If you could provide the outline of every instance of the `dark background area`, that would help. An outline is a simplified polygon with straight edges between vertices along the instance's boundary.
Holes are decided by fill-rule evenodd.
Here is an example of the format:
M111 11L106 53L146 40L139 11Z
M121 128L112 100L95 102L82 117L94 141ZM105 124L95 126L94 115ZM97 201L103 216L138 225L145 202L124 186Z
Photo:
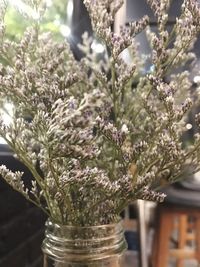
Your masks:
M42 267L42 260L41 245L44 235L44 224L46 219L44 214L36 207L27 201L19 193L14 191L10 186L5 183L3 179L0 179L0 267ZM24 171L25 182L28 183L32 177L30 173L19 161L14 158L12 154L8 149L6 145L0 145L0 164L6 165L10 170L15 171L17 170Z

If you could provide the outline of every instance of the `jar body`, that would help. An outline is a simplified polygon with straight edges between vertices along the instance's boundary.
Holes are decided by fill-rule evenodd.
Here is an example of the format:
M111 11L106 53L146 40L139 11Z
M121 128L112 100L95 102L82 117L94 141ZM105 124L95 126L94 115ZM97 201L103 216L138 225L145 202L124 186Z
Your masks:
M76 262L64 259L66 260L63 262L59 262L58 259L53 258L55 259L48 257L50 256L45 255L44 258L44 262L43 267L121 267L126 266L122 263L124 262L124 259L123 255L117 257L117 256L111 258L101 259L94 261L83 261L83 260L79 262L78 261Z
M55 224L48 220L46 226L45 238L43 242L42 248L44 255L44 260L43 267L119 267L123 266L124 257L123 256L126 249L126 244L123 229L121 223L108 225L93 226L89 227L63 226Z

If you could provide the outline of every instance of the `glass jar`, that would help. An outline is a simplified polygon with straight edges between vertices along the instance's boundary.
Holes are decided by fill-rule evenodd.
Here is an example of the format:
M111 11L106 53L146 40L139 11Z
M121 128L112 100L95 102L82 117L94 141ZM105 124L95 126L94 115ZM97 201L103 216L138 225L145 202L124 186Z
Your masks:
M46 227L45 238L43 242L42 248L44 255L44 263L43 267L113 267L119 267L123 265L123 253L126 249L126 242L124 236L124 232L121 223L88 227L80 227L63 225L55 224L49 220L46 223Z

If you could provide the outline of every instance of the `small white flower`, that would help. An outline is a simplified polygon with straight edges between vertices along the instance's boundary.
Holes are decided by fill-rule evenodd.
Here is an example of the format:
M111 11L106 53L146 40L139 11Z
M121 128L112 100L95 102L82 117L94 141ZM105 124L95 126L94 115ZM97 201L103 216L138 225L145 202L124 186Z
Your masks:
M121 132L126 134L129 133L129 130L126 124L123 124L121 128Z

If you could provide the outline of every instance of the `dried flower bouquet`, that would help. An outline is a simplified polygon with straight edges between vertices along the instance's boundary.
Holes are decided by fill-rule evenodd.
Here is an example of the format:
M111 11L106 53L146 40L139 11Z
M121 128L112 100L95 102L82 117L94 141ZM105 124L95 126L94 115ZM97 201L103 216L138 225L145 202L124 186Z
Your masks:
M196 133L193 144L185 146L181 138L186 129L186 116L189 110L199 102L199 90L191 91L190 73L181 68L196 58L191 50L200 30L200 10L196 0L183 0L182 12L171 31L167 29L168 12L170 0L147 0L158 22L158 33L152 32L148 26L149 19L146 15L138 21L122 27L119 35L111 31L115 15L124 1L102 0L83 0L90 14L94 31L106 49L100 60L91 48L92 38L85 34L80 48L85 52L85 56L79 63L75 60L67 42L57 43L50 34L40 32L39 23L28 29L17 43L6 39L4 20L5 5L1 4L0 47L0 91L1 101L7 101L14 104L13 122L7 125L1 119L0 134L16 154L17 158L27 166L33 175L32 188L27 188L21 172L12 172L4 166L0 166L0 174L12 187L38 206L42 208L55 222L81 226L115 222L125 206L136 199L159 201L164 200L164 195L152 190L155 184L159 185L162 178L169 182L176 181L187 166L192 166L192 172L199 171L200 151L200 135ZM142 72L145 62L144 57L138 53L138 46L134 37L145 29L152 49L151 58L153 69L148 73ZM127 48L132 59L131 65L125 62L123 53ZM200 114L196 114L197 127L200 123Z

